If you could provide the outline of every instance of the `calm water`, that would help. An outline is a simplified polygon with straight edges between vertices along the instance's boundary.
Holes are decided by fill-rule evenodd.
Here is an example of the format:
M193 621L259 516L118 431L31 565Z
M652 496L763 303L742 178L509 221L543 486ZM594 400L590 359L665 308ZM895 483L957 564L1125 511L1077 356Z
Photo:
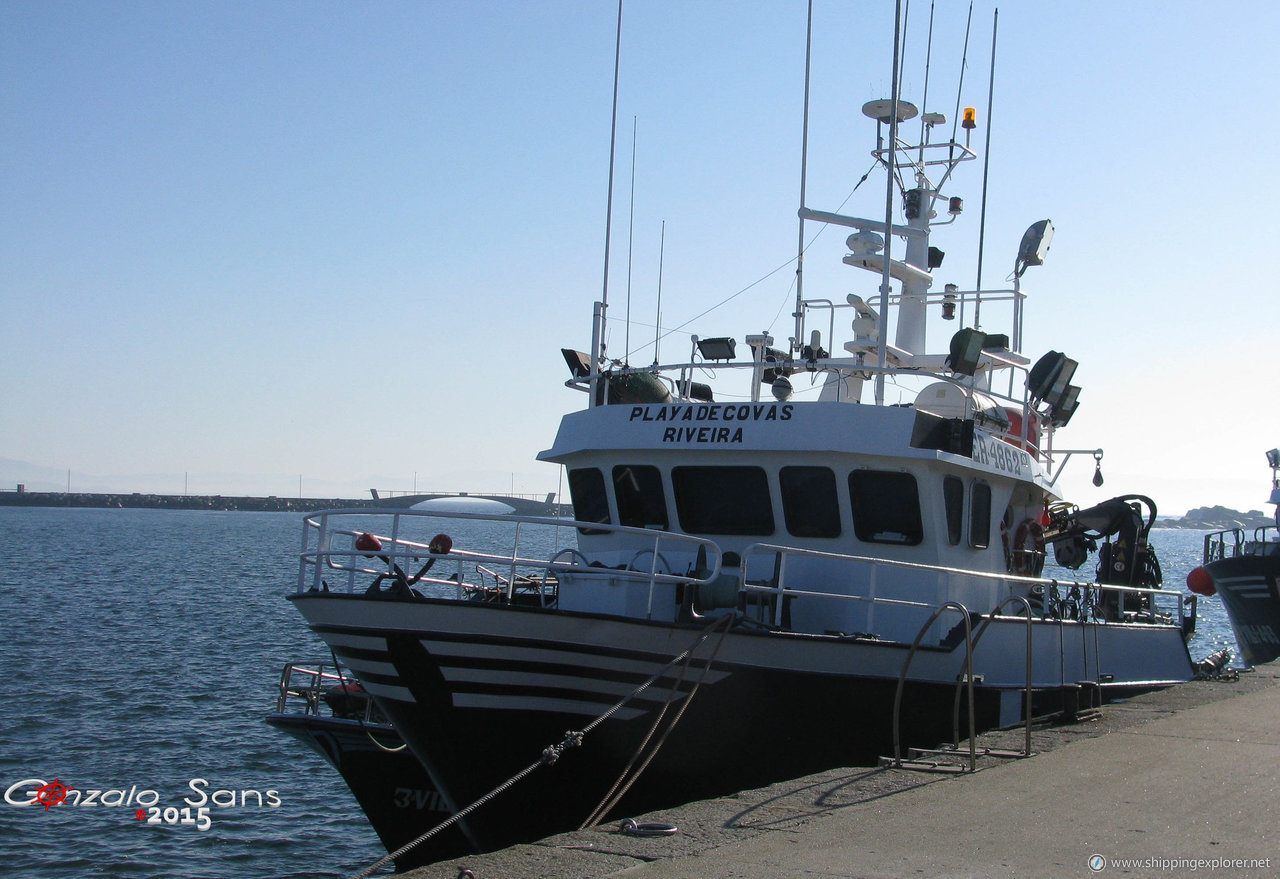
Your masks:
M329 654L284 598L295 578L301 519L298 515L178 511L0 508L0 662L8 695L0 703L0 789L27 779L58 781L80 791L101 790L108 803L142 791L142 806L179 810L206 795L211 827L138 821L137 805L17 807L0 800L0 860L6 874L33 877L94 876L181 877L350 876L385 854L340 778L321 758L265 724L263 717L273 709L277 675L286 661L318 661ZM1202 533L1162 530L1154 535L1168 585L1181 587L1188 570L1199 563ZM1193 659L1235 643L1218 600L1202 598Z

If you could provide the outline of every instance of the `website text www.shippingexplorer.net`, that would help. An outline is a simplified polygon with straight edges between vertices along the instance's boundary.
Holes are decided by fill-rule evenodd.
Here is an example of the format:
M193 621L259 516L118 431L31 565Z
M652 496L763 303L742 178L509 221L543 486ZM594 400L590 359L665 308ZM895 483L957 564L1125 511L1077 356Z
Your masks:
M1088 867L1091 872L1099 874L1110 871L1121 872L1137 869L1177 872L1190 872L1224 870L1236 871L1245 870L1265 871L1271 869L1272 858L1255 859L1218 857L1213 858L1159 857L1129 858L1118 858L1108 857L1101 854L1092 854L1088 860Z

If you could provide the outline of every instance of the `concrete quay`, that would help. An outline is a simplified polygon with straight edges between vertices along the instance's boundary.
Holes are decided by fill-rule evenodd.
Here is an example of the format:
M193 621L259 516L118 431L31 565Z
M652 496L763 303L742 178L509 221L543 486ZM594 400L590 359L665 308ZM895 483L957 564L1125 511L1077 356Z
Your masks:
M614 823L488 854L439 863L401 874L412 879L458 879L468 871L477 879L763 879L767 877L845 877L849 879L918 879L922 877L1075 876L1167 877L1171 876L1270 877L1280 873L1280 668L1274 664L1241 674L1238 681L1198 681L1105 706L1098 720L1065 725L1040 724L1034 729L1030 759L980 758L978 773L938 774L888 768L837 769L765 788L636 817L636 821L674 823L680 831L666 837L636 837L622 834ZM981 735L980 748L1021 749L1025 733L1021 729Z

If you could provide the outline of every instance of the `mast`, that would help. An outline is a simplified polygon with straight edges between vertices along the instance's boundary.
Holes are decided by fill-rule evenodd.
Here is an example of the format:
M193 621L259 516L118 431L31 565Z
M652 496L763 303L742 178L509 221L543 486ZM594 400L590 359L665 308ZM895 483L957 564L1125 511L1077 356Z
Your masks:
M803 272L804 242L807 170L807 155L809 124L811 65L813 2L809 0L806 33L806 50L802 134L802 151L800 193L800 213L797 244L796 281L795 327L792 343L796 349L802 345L801 337L803 330Z
M623 0L619 0L618 4L612 115L608 179L602 298L596 305L593 317L593 349L591 363L589 405L595 406L600 375L600 365L605 359L609 271L613 192L616 143L618 92L620 68L620 52Z
M993 21L992 42L987 113L986 141L984 145L984 160L981 209L980 216L975 299L974 328L981 328L980 318L983 254L985 239L985 228L987 197L987 189L990 149L991 126L994 89L994 72L998 19L998 8L994 13Z
M896 163L900 89L900 83L898 74L901 25L901 0L895 0L895 22L891 95L891 105L889 115L889 145L887 157L885 228L889 234L885 235L884 260L879 304L881 317L888 313L890 289L893 216L893 201ZM887 365L887 339L882 327L877 344L877 372L874 391L875 405L884 405L885 375L884 371Z

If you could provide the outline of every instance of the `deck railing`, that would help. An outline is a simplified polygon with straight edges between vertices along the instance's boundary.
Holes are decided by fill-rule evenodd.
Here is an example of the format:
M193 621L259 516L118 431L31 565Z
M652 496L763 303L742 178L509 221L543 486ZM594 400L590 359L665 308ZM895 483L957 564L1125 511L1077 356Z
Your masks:
M879 606L914 608L924 612L932 612L938 606L932 603L887 598L876 594L882 569L904 569L939 578L963 578L975 584L990 583L987 607L995 607L1011 594L1025 594L1039 599L1039 608L1032 608L1043 618L1170 624L1184 627L1189 613L1182 593L1170 590L990 573L870 557L840 554L757 542L743 552L739 571L744 595L773 596L767 604L773 626L782 627L786 598L803 596L823 600L865 603L873 608ZM866 592L862 594L805 590L789 582L789 559L812 558L840 565L866 568ZM761 555L772 556L775 576L766 580L748 580L748 570L760 571L768 566L753 558Z
M543 586L566 576L597 576L648 584L650 613L658 584L708 584L720 575L721 550L712 540L672 532L544 517L408 510L354 510L327 511L306 517L296 591L355 591L368 588L369 578L390 577L398 572L409 586L433 586L452 593L458 599L469 597L492 581L505 590L509 601L524 583L533 587L540 603L547 605L555 593ZM467 522L509 530L509 551L476 551L453 547L444 552L433 551L432 541L407 537L434 521ZM560 544L575 529L629 536L630 560L623 560L623 567L600 567L573 546ZM365 535L372 535L379 547L375 550L356 546ZM688 560L686 571L672 570L667 557ZM492 537L477 539L477 544L498 542Z
M284 666L280 680L276 711L280 713L300 714L310 716L321 716L320 707L324 702L326 692L333 687L357 687L356 681L331 665L324 663L306 666L289 663ZM351 713L353 704L363 703L362 718L366 723L382 723L386 722L376 710L372 699L364 695L362 691L350 691L345 694L349 699L348 712Z

